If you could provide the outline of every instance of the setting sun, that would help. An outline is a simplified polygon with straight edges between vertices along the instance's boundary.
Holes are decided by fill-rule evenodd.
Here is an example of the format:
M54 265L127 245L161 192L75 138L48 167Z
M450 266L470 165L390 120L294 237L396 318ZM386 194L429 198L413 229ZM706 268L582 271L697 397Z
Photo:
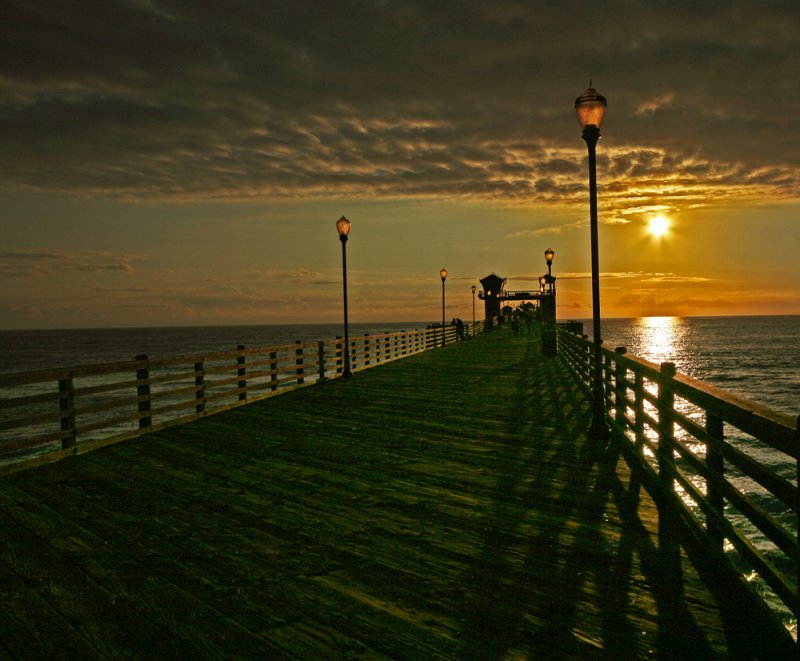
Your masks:
M664 236L667 232L669 228L669 222L666 217L659 215L660 216L655 216L650 219L648 225L648 230L651 235L656 238Z

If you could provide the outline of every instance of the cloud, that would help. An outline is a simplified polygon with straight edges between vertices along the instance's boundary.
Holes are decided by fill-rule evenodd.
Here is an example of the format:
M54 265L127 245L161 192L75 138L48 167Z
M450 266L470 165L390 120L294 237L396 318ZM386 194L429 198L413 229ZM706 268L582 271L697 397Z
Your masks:
M306 284L319 282L322 277L320 272L307 269L274 269L269 269L253 270L248 272L248 276L253 278L258 281L280 282L294 284Z
M672 274L657 274L649 277L645 277L641 279L642 282L661 283L667 283L671 284L678 283L685 283L692 284L712 282L712 278L700 276L683 276Z
M71 252L55 250L48 251L14 251L0 252L0 275L19 277L40 276L69 272L120 272L130 275L134 273L133 263L140 258L130 255L118 255L113 253L89 251Z
M448 4L409 0L393 3L244 1L233 8L212 0L148 2L109 0L89 2L80 13L55 0L33 3L9 0L4 6L0 83L0 179L3 189L66 192L81 196L166 200L361 197L407 197L576 205L586 203L585 153L571 106L585 82L586 61L591 61L596 84L610 99L598 155L602 222L626 222L642 208L679 209L744 200L795 199L800 196L800 137L784 108L798 106L800 6L791 1L733 0L723 16L715 5L615 0L588 8L578 2L463 1L455 13ZM594 29L591 43L573 22L578 12Z

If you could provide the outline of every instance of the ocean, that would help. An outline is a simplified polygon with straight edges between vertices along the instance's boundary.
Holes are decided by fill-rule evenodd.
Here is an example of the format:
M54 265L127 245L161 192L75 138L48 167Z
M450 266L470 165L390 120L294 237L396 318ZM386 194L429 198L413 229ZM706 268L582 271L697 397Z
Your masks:
M651 317L602 320L601 336L605 347L627 346L628 353L658 363L665 361L674 362L679 372L718 386L786 414L800 415L800 315L759 317ZM341 324L243 326L0 331L0 373L5 373L129 360L140 354L158 357L235 349L238 344L259 347L332 338L343 333ZM368 333L393 332L425 327L429 322L351 323L350 336ZM591 320L583 320L585 333L592 337Z
M146 354L152 358L220 351L233 351L239 344L251 348L290 344L298 340L305 342L333 338L343 334L342 324L300 324L289 325L173 327L0 331L0 374L15 372L130 360L140 354ZM389 322L385 323L356 323L349 326L351 339L358 335L425 328L429 322Z
M786 414L800 416L800 315L788 316L700 317L649 317L602 320L601 335L605 347L625 346L629 354L657 363L674 361L678 372L704 381ZM592 323L584 320L584 332L592 338Z

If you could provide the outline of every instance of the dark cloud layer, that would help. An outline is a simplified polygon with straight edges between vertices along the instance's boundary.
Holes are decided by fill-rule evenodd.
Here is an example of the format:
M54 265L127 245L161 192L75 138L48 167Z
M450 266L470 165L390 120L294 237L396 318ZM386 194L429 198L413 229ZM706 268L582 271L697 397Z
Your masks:
M585 202L584 149L571 105L591 77L610 102L599 166L603 173L604 199L619 219L649 208L676 208L738 199L795 198L800 194L800 130L793 115L800 102L800 4L792 0L558 2L516 0L431 2L337 1L99 0L78 5L54 0L36 3L5 1L0 31L0 176L4 190L34 189L135 198L326 196L414 196L560 203Z

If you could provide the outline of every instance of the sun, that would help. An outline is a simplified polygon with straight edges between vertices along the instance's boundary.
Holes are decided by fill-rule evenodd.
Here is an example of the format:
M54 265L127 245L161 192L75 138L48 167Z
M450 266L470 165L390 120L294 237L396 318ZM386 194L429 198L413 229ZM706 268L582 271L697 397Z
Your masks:
M669 222L667 218L662 215L651 217L648 223L648 230L651 235L656 238L659 238L663 236L668 232L669 226Z

